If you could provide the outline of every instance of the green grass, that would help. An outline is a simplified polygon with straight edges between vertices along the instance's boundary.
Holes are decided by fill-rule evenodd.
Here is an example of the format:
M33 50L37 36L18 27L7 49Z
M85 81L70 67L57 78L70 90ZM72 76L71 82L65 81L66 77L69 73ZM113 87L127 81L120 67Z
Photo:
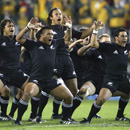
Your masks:
M3 121L0 121L0 130L66 130L64 129L73 130L130 130L130 123L127 121L116 121L114 120L117 112L118 106L118 101L109 101L104 104L100 112L98 113L104 118L100 119L93 119L91 123L86 125L80 124L63 125L59 123L61 121L59 120L51 120L52 108L52 99L50 99L49 102L43 112L43 119L44 119L48 122L43 122L42 124L38 124L27 122L28 119L30 114L30 104L26 112L23 117L22 126L18 126L12 125L12 121L7 122ZM84 100L82 104L80 106L75 112L73 116L74 119L78 121L80 121L84 118L82 117L87 117L88 114L90 110L91 106L94 101ZM126 117L129 117L130 119L130 108L129 104L128 104L125 110ZM11 101L8 107L8 114L11 106ZM15 113L15 117L16 119L17 112ZM60 110L61 112L61 109Z

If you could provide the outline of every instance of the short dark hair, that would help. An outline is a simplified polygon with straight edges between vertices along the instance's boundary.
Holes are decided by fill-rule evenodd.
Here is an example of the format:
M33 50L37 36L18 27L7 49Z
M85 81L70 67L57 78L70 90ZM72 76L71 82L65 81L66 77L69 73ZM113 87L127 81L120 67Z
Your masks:
M114 33L114 37L118 37L120 32L126 32L127 34L127 30L124 28L117 28Z
M60 9L56 7L57 8L53 8L49 11L47 21L47 25L50 26L51 26L52 21L51 21L50 17L52 17L52 14L54 10L60 10Z
M11 19L7 18L9 19L5 19L1 21L0 26L0 31L2 36L4 31L5 26L8 22L11 23L13 23L15 26L15 22Z
M52 30L52 28L48 26L45 26L43 27L37 32L36 37L38 41L39 39L41 34L44 34L46 30Z

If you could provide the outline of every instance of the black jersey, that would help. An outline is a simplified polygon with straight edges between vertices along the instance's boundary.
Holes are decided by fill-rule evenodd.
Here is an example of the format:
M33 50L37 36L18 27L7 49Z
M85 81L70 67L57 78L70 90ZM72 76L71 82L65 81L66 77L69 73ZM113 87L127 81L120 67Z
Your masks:
M28 50L24 49L24 51L22 55L23 61L22 65L22 69L24 72L25 73L29 75L30 75L31 70L32 66L32 65L31 57Z
M13 71L20 69L20 61L19 61L20 59L21 45L16 41L15 36L10 40L9 37L5 36L0 36L0 71L8 72Z
M90 65L91 67L91 62L88 58L87 56L79 56L77 53L77 51L83 46L80 44L78 44L74 46L72 52L71 50L70 55L72 59L74 66L77 76L81 76L82 74L82 76L86 75L86 73L89 69Z
M99 43L99 47L98 49L101 53L105 60L106 64L106 66L105 75L118 76L127 75L127 68L128 60L128 56L130 49L130 44L126 44L126 46L124 47L122 47L115 43L111 44L105 43Z
M93 48L89 49L89 50L86 54L87 58L88 56L89 61L91 61L91 65L90 65L88 70L87 73L88 74L92 75L96 77L97 76L101 78L103 78L104 77L106 65L103 57L100 53L100 52L95 49L96 48Z
M64 46L64 39L60 39L56 40L53 40L51 44L52 45L48 45L43 43L39 41L36 42L31 40L26 40L25 44L24 42L24 46L29 52L31 57L32 63L32 67L30 77L33 77L38 80L47 81L51 80L53 75L53 70L55 65L55 61L56 51L59 46Z
M54 33L54 39L56 39L63 38L66 32L66 27L65 26L55 25L51 25L51 27ZM60 47L59 47L56 53L58 55L65 54L66 55L70 55L68 48L68 45ZM72 29L72 38L75 38L79 39L81 35L81 32L77 31L74 29Z

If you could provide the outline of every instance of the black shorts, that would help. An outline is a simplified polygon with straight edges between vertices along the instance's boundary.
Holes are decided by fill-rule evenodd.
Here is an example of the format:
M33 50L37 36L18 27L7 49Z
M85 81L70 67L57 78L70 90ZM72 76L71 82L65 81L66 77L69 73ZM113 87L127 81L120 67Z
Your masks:
M85 76L78 76L77 74L78 86L79 90L83 84L88 81L91 81L89 82L93 83L94 87L95 85L96 90L95 94L99 94L101 87L102 89L103 77L101 76L97 76L93 74L88 74Z
M130 90L130 82L128 77L127 76L123 76L119 77L118 75L118 79L116 75L116 77L105 76L103 83L103 88L107 88L111 91L112 95L115 91L118 91L116 90L123 92L127 94L129 94Z
M54 89L60 85L62 84L57 80L55 79L54 78L48 81L44 81L36 79L37 78L30 77L29 80L29 82L33 82L33 83L37 84L37 85L40 89L41 90L47 93L47 94L51 93L49 92Z
M56 57L55 66L55 70L56 70L54 74L59 78L60 77L64 80L72 79L77 77L76 74L72 60L70 56L64 55L60 56L62 55L57 55Z
M4 85L11 85L16 87L21 88L22 86L28 78L29 76L21 71L22 70L16 70L18 71L10 72L2 72L4 71L0 72L0 78L2 81Z

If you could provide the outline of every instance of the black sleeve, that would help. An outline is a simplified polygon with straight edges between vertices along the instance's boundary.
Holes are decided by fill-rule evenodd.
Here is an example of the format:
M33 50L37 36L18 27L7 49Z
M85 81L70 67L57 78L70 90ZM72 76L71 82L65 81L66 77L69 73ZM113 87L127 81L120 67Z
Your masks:
M73 28L72 29L72 38L80 39L81 35L82 35L82 32L78 31Z
M37 43L33 40L26 39L26 42L22 45L28 50L29 50Z

